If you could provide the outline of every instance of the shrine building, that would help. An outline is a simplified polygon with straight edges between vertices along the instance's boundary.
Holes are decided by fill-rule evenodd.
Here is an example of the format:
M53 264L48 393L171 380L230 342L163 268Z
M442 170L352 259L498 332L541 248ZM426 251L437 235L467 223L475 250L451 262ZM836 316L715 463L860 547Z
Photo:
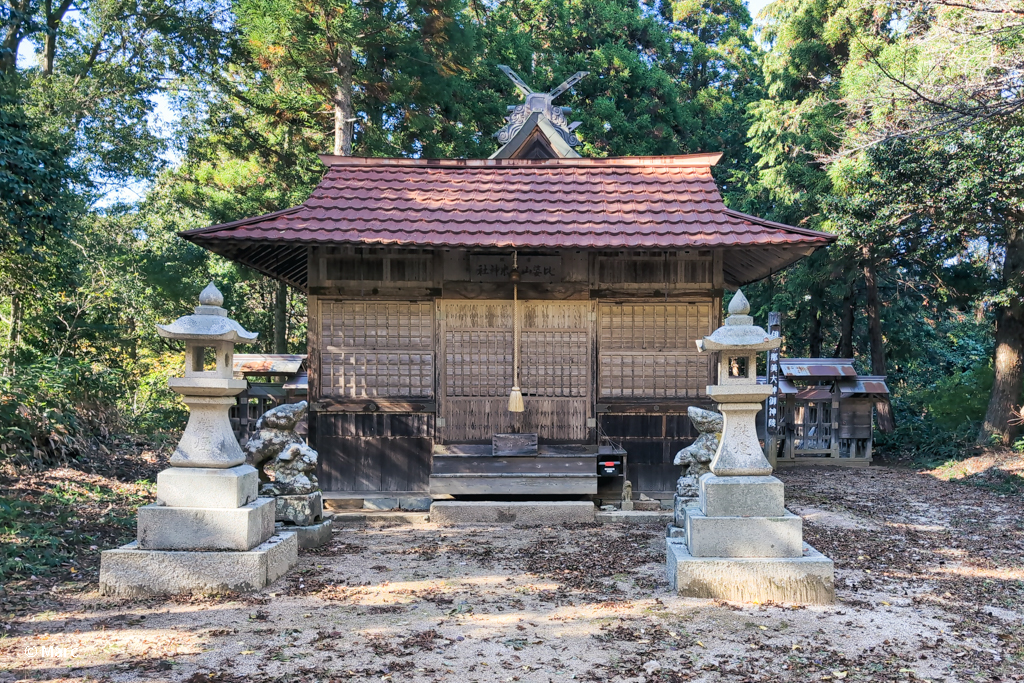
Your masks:
M535 93L507 69L525 97L497 136L502 146L490 159L430 159L321 156L328 172L305 203L282 211L182 233L183 238L290 285L308 296L309 443L320 453L320 481L326 496L413 493L462 496L595 496L622 488L622 470L600 464L617 461L637 494L672 492L679 471L672 456L696 436L686 414L688 406L712 407L705 388L716 381L714 359L698 353L695 342L722 325L722 293L778 272L836 238L828 234L772 222L726 208L711 173L720 153L656 157L583 158L573 149L580 144L564 110L552 101L583 75L578 74L551 93Z

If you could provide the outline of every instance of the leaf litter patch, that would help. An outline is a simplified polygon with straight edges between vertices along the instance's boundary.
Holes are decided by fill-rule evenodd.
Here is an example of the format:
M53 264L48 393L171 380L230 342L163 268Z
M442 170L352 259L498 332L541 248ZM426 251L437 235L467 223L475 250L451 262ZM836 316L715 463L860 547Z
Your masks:
M277 583L258 593L142 600L110 600L97 594L94 583L78 590L37 593L17 611L3 614L13 635L0 641L0 659L21 678L44 678L54 665L25 657L32 644L62 642L81 648L75 669L59 669L64 680L145 681L400 681L651 681L1024 681L1024 653L1019 590L1022 502L983 487L967 487L904 469L781 471L794 505L870 521L865 528L846 528L811 518L804 522L808 540L836 559L839 603L832 608L680 599L670 593L663 579L664 531L656 527L604 526L440 529L425 524L373 529L339 529L323 552L301 554L299 565Z

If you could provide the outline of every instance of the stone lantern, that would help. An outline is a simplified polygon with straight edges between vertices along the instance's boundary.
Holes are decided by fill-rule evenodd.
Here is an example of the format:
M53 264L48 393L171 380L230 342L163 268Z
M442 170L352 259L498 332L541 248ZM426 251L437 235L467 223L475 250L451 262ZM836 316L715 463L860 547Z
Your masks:
M754 325L746 298L739 290L730 303L725 324L696 343L701 353L719 353L719 379L716 385L706 387L708 396L717 402L724 419L723 433L709 470L699 481L699 505L685 508L682 537L670 532L667 557L669 581L681 595L744 601L766 601L828 604L834 601L833 562L802 542L802 519L784 509L784 483L771 475L772 469L757 439L755 417L774 387L757 383L756 368L757 353L778 347L782 341Z
M100 586L105 595L140 596L200 591L256 590L275 580L297 562L298 543L294 532L275 533L275 499L258 497L259 475L254 467L248 464L230 425L229 410L247 382L232 378L234 344L254 341L258 334L247 332L222 309L223 297L212 282L202 292L194 314L182 317L168 325L157 325L161 337L184 341L186 349L184 377L169 379L170 388L181 395L191 411L187 426L170 460L171 467L157 474L156 503L138 508L137 542L101 554Z
M719 352L719 381L717 385L707 387L708 396L718 402L724 421L722 437L710 468L713 474L721 477L771 475L772 467L764 455L757 438L755 420L763 401L773 392L773 386L757 384L756 365L757 353L777 348L782 342L779 337L770 337L762 328L753 325L753 319L749 314L749 303L741 291L737 291L730 303L725 324L703 339L696 342L699 352Z
M184 316L168 325L157 325L159 335L165 338L184 341L186 357L184 377L169 379L168 386L181 396L191 411L187 427L170 461L174 467L231 468L244 464L245 456L233 434L229 418L229 410L236 402L234 397L247 387L245 379L233 379L233 356L235 343L252 343L259 334L248 332L237 322L227 317L227 311L222 308L223 296L212 282L201 292L194 315Z

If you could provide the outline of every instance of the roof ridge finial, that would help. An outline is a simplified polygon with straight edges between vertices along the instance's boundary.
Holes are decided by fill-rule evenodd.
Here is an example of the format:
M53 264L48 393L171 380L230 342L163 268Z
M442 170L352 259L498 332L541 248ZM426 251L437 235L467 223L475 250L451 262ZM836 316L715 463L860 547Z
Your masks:
M222 306L224 300L223 296L212 280L202 291L199 296L199 303L203 306Z
M519 132L533 113L542 114L554 127L558 134L570 148L582 144L574 132L581 122L570 122L565 118L570 109L552 104L553 100L583 79L590 72L578 71L550 92L536 92L507 65L498 65L499 69L507 76L526 99L522 104L509 106L506 125L494 135L500 144L505 145Z

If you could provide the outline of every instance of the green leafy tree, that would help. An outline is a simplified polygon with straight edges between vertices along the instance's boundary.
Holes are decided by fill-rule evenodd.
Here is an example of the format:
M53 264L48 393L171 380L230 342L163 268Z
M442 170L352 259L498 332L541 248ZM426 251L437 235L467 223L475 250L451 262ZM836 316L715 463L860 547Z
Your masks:
M896 40L882 41L866 36L856 43L857 59L846 73L844 88L849 109L850 134L844 142L849 155L874 147L898 149L920 163L923 154L939 163L923 163L901 176L908 182L895 188L893 201L911 217L906 222L925 221L931 232L960 247L963 255L982 242L1003 255L995 269L997 284L987 300L995 310L994 380L988 408L977 441L1011 444L1018 428L1017 412L1024 381L1024 305L1020 304L1024 274L1024 185L1019 170L1024 101L1018 73L1024 61L1024 26L1019 22L1022 12L1018 4L1002 1L993 3L895 2L891 7L900 13L903 28ZM883 153L873 151L868 158L877 161ZM914 145L900 145L903 140L914 140Z
M251 104L287 111L333 132L333 152L338 155L353 154L354 144L363 155L424 153L453 144L458 148L458 137L471 138L473 134L458 125L458 95L468 95L467 89L456 82L456 77L468 71L472 57L472 34L458 3L447 0L419 0L412 2L376 2L360 4L339 0L319 0L310 3L291 0L239 0L235 5L240 40L256 73L264 75L268 82L251 95ZM247 94L253 81L244 81Z
M752 151L747 145L748 107L763 97L762 76L759 61L762 55L752 35L750 14L741 0L680 0L661 7L667 26L671 47L670 59L666 65L674 77L688 124L683 138L688 152L721 151L724 156L715 169L716 176L725 182L725 195L728 202L742 202L743 189L741 184L732 182L734 177L747 169L752 161Z

